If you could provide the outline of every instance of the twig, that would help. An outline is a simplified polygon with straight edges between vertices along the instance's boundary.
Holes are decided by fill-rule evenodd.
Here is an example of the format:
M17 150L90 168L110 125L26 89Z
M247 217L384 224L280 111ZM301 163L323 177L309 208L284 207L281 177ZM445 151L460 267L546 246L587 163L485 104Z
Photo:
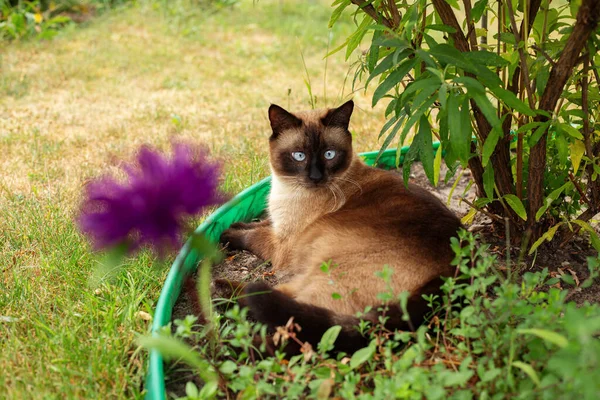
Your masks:
M482 29L484 29L486 33L486 35L480 37L481 41L481 44L487 44L487 37L488 21L487 10L485 10L481 18L481 25Z
M471 13L472 8L470 0L463 0L468 28L467 36L471 45L471 49L474 51L478 51L477 38L476 40L475 27L473 20L472 22Z
M494 220L500 222L505 223L505 221L501 218L487 211L482 209L471 202L467 200L463 197L461 197L461 201L465 202L465 203L479 212L481 212L489 217Z
M455 32L450 34L453 39L455 43L455 47L462 52L469 52L469 45L466 38L450 5L444 0L432 0L435 9L438 13L444 24L449 26L455 29Z
M511 24L511 28L516 41L516 45L519 53L522 73L521 75L524 81L524 85L527 91L529 105L531 109L535 109L535 104L530 83L529 73L528 69L527 62L523 48L519 44L522 40L525 44L526 36L524 33L519 33L516 23L514 9L511 0L506 1L509 13L509 19Z
M588 206L593 208L592 204L587 197L585 193L581 188L579 184L575 179L575 178L571 172L569 172L568 176L571 181L574 185L583 200Z
M574 219L581 221L586 222L593 218L594 216L598 214L598 205L593 208L589 208ZM567 243L578 233L581 228L579 225L573 231L569 231L569 233L565 234L564 239L558 247L563 247Z
M588 74L589 70L589 51L585 55L581 81L582 95L583 127L584 144L587 157L594 163L594 157L590 135L589 112L588 96L589 92L589 78ZM596 182L592 179L594 172L592 163L587 167L588 179L588 186L591 190L591 195L593 204L598 204L599 201L597 192L599 188L597 181ZM582 195L590 207L591 207L590 202Z
M375 10L375 8L367 1L356 0L352 0L352 3L356 5L364 11L368 15L376 21L381 23L388 28L393 30L396 27L389 20Z
M536 51L542 54L550 64L554 67L556 66L556 62L547 54L547 52L535 44L534 44L530 47Z
M389 0L388 3L388 7L390 11L392 16L392 20L394 27L398 27L401 19L401 15L394 0Z
M591 57L589 60L591 64L592 68L597 84L600 84L600 76L598 72L598 68L595 64L593 59Z

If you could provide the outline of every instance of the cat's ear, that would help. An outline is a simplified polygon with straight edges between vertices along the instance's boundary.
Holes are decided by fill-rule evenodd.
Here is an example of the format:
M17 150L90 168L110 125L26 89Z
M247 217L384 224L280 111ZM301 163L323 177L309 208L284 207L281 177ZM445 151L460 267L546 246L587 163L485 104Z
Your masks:
M324 126L336 126L348 130L351 115L352 115L354 104L352 100L350 100L337 108L329 110L326 115L322 118L322 122Z
M290 129L297 128L302 125L302 121L297 117L287 111L281 107L274 104L270 105L268 113L271 126L273 133L272 137L276 137L279 134L285 130Z

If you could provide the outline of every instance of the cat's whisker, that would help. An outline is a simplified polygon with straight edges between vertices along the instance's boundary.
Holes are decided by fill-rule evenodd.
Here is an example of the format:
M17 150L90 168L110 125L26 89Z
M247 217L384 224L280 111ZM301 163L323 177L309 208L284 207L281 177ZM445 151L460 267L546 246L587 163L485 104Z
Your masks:
M336 210L337 204L337 197L335 193L335 192L332 187L333 185L333 183L332 182L332 186L327 186L328 188L331 192L332 193L334 202L332 207L330 211L328 212L333 212Z
M335 191L332 189L336 189L338 192L340 200L338 206L337 195L336 197L336 201L334 205L334 209L331 211L335 211L342 207L346 201L346 197L342 189L332 181L330 187L330 189L334 195L335 197Z
M343 177L334 177L334 180L338 180L350 183L354 185L359 189L361 195L363 192L362 188L358 182L349 178Z

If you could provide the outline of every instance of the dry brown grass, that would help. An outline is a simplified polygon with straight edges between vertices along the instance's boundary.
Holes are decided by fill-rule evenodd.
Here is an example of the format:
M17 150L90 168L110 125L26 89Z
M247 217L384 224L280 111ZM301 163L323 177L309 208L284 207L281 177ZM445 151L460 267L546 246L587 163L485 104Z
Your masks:
M296 110L310 107L300 52L302 46L318 103L322 102L325 49L262 28L254 21L264 19L264 7L272 7L262 1L259 6L244 5L234 13L243 13L246 23L242 26L222 23L227 17L220 14L208 18L201 24L200 39L182 37L165 25L165 19L147 10L122 16L105 18L78 32L65 35L50 43L30 43L9 48L3 59L3 74L10 79L16 79L26 86L23 96L6 96L1 104L0 133L2 184L6 192L27 194L33 191L54 192L59 189L75 200L86 177L97 175L118 159L128 157L143 143L164 147L173 138L206 143L217 157L235 160L234 180L239 181L232 189L237 190L249 183L243 176L252 162L257 163L258 174L264 177L268 130L266 110L271 101ZM376 135L382 123L381 112L370 111L369 97L357 92L353 97L359 106L352 123L359 151L376 148ZM340 104L340 93L348 97L350 85L342 86L348 66L340 52L328 60L327 106ZM326 25L314 35L326 35ZM333 40L340 42L343 38L338 34Z

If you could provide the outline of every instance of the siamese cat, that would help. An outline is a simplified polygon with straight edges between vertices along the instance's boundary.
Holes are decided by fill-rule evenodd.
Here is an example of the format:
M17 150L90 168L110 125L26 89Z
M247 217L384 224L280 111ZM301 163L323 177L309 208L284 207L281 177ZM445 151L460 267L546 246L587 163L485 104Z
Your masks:
M450 240L461 226L459 219L436 198L424 189L410 184L406 186L399 174L367 166L353 151L349 124L354 105L351 100L338 108L305 112L291 113L276 105L271 105L268 113L272 131L269 141L272 186L268 201L268 219L259 222L234 224L222 234L221 241L233 249L247 250L272 263L274 271L289 278L285 283L272 287L260 282L240 287L244 295L241 303L249 307L252 316L272 328L285 325L292 316L301 329L296 337L315 346L329 327L341 324L342 330L335 344L337 351L351 352L369 344L356 328L361 318L375 323L383 311L387 318L386 327L390 329L415 330L430 310L422 295L440 293L442 278L454 275ZM407 306L409 320L404 322L399 301L387 303L384 312L377 294L391 291L396 294L406 291L410 293ZM374 275L387 267L393 272L387 281ZM329 265L329 273L322 272L323 263ZM358 317L369 306L371 311Z

